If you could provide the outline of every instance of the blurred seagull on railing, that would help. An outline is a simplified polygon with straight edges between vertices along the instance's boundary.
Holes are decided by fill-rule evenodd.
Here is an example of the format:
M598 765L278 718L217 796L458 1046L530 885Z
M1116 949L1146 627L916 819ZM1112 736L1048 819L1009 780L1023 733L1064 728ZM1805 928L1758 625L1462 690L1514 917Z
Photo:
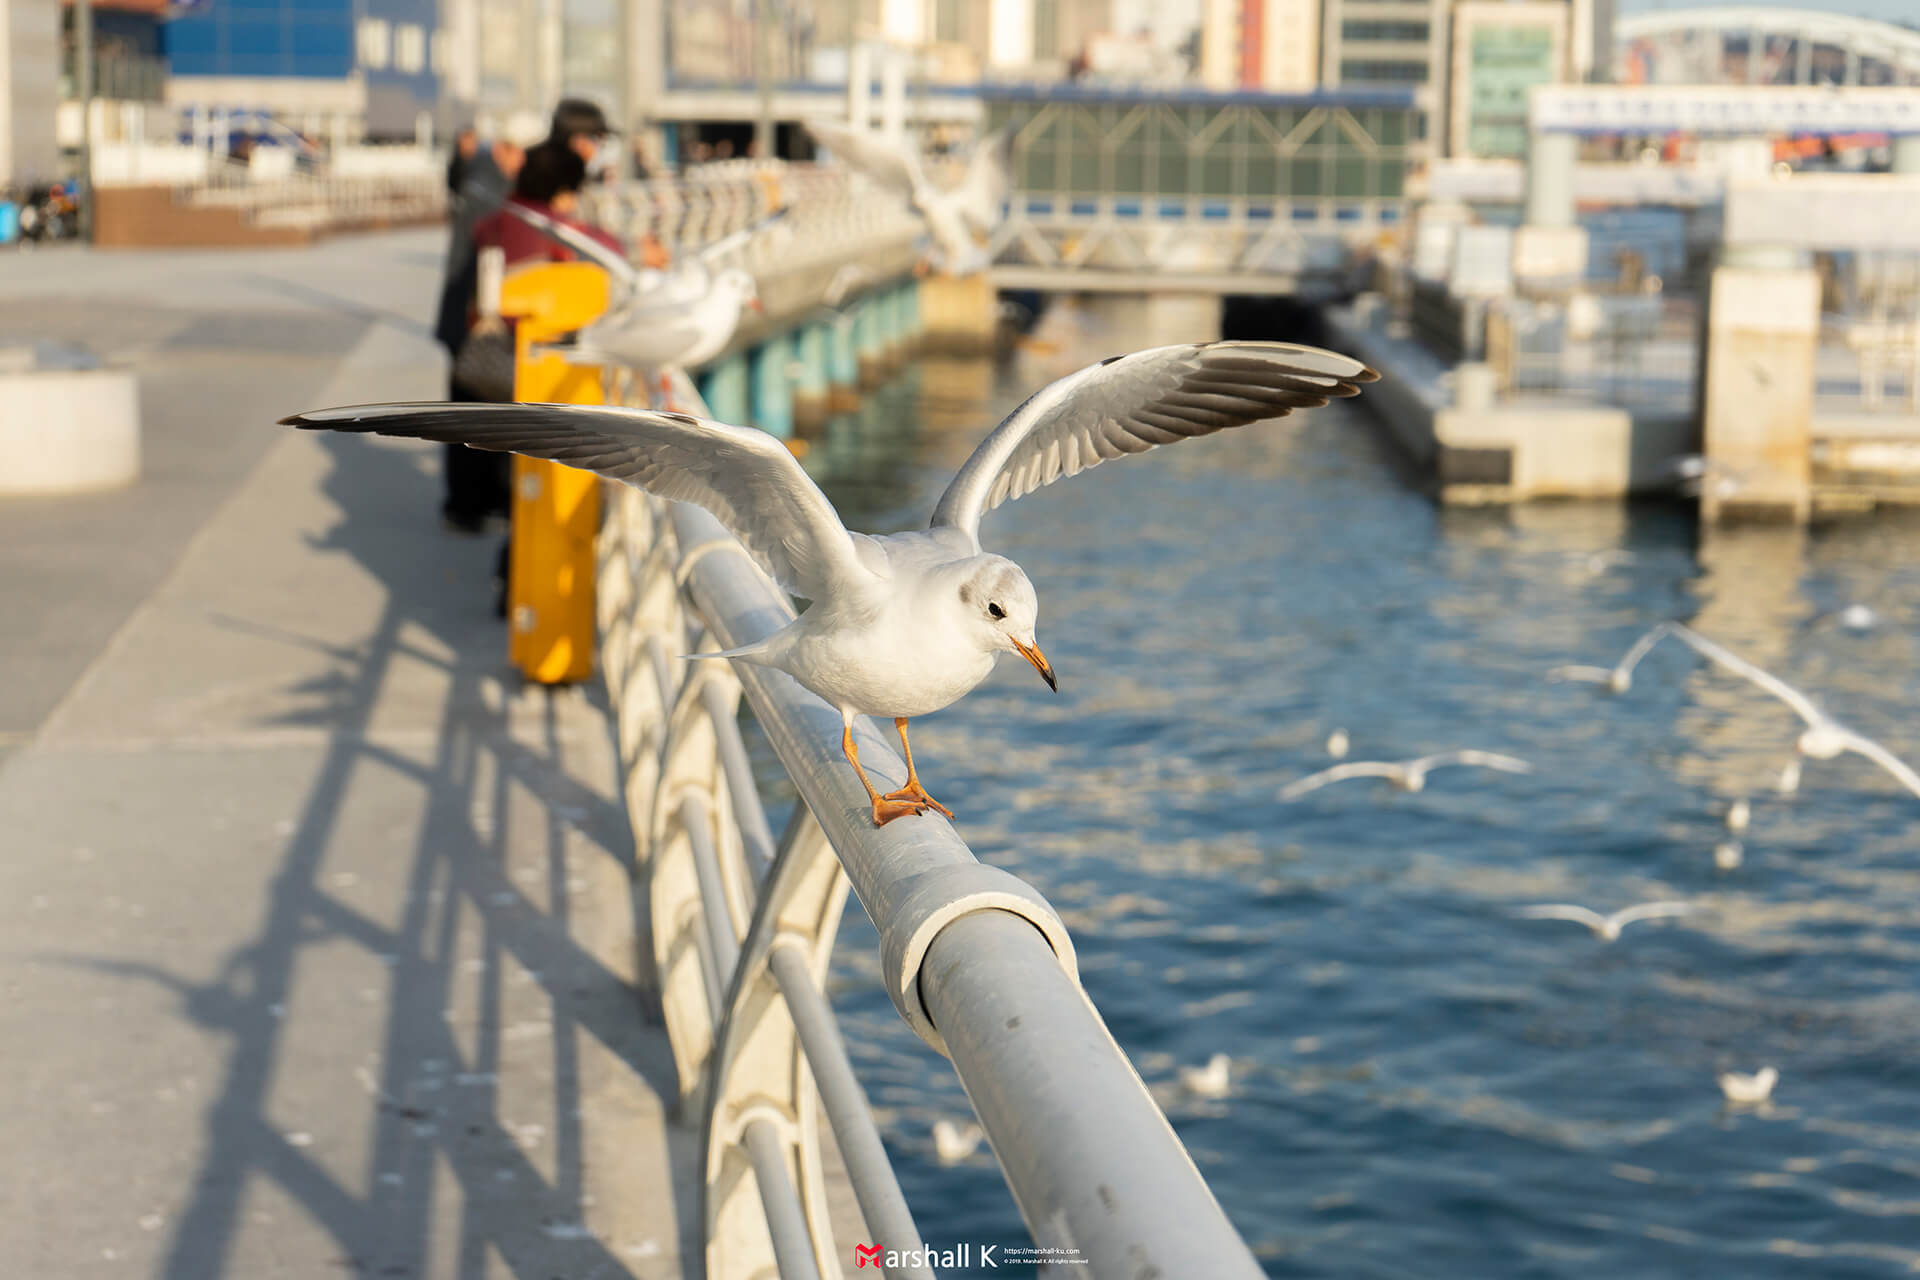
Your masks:
M1549 681L1570 681L1599 684L1615 694L1625 693L1631 688L1633 672L1639 663L1661 638L1672 633L1674 624L1663 622L1652 628L1638 640L1616 666L1610 669L1583 665L1567 665L1554 668L1547 673Z
M1671 633L1721 668L1742 677L1778 698L1793 710L1807 725L1794 744L1799 755L1822 760L1831 759L1847 751L1861 755L1878 765L1914 794L1920 797L1920 774L1881 744L1847 728L1816 705L1805 693L1680 623L1667 624Z
M1533 768L1528 762L1509 756L1471 749L1465 749L1435 754L1403 762L1356 761L1335 766L1295 781L1281 790L1278 799L1290 801L1332 783L1357 778L1384 778L1403 791L1418 792L1424 788L1427 773L1436 768L1451 766L1480 766L1513 773L1531 773Z
M905 197L924 220L939 252L941 268L952 275L970 275L990 265L990 258L979 242L990 237L1001 221L1011 188L1011 128L1002 130L981 140L973 149L964 180L957 188L942 191L929 180L919 146L915 143L829 121L805 121L805 128L822 146L879 185Z
M840 711L843 752L867 792L876 825L931 809L952 816L922 788L907 741L906 722L951 704L986 679L1001 652L1018 652L1055 689L1056 675L1037 643L1037 593L1024 571L1010 559L983 552L979 522L994 507L1113 458L1274 418L1353 395L1379 375L1350 357L1311 347L1269 342L1219 342L1162 347L1109 358L1056 381L1029 398L979 445L941 496L927 530L872 536L852 532L785 445L763 432L683 414L613 406L538 404L381 404L323 410L283 419L288 425L426 439L557 460L710 511L782 588L813 603L800 617L758 643L704 657L726 657L783 670ZM893 717L906 757L907 785L882 796L861 769L852 730L855 715Z
M1701 910L1696 905L1680 901L1658 901L1636 905L1604 916L1588 908L1572 904L1546 904L1523 908L1514 913L1518 918L1566 920L1584 925L1605 942L1617 941L1625 925L1643 920L1692 914Z

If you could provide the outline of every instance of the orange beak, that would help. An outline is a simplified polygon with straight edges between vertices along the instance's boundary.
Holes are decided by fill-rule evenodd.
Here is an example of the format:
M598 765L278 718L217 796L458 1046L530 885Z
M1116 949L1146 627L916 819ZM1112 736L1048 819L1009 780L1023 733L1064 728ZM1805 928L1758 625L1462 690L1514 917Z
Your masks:
M1052 690L1057 692L1058 688L1056 676L1047 659L1037 646L1030 647L1017 640L1009 637L1016 650L1034 666Z
M754 312L764 314L765 310L764 305L757 295L747 300L747 304Z

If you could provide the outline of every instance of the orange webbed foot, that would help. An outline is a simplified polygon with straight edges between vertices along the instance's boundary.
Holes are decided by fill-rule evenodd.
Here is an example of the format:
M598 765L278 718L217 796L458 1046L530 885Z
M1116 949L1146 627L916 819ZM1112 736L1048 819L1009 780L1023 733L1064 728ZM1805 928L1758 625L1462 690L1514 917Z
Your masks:
M883 799L891 801L904 800L914 802L924 807L937 811L950 820L954 817L953 812L928 794L916 779L904 787L885 795Z
M883 827L893 820L903 817L917 815L925 812L928 806L917 801L909 800L898 800L888 796L876 798L873 803L873 819L876 827Z

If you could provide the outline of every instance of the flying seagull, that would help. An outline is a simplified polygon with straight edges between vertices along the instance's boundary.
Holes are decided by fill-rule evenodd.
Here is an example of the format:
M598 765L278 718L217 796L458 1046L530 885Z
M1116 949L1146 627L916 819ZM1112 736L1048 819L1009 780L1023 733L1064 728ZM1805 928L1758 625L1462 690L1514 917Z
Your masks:
M952 816L921 787L907 739L907 721L947 706L984 681L1002 652L1018 652L1056 689L1056 675L1036 642L1037 593L1020 565L982 549L978 524L992 508L1107 460L1352 397L1379 375L1349 357L1311 347L1267 341L1165 346L1107 359L1056 381L1033 395L983 440L941 496L928 529L873 537L851 531L784 444L763 432L673 412L610 406L526 404L380 404L321 410L283 419L288 425L460 443L559 461L712 511L781 586L813 603L787 626L756 643L715 655L785 670L842 714L842 750L869 795L875 825L933 809ZM881 796L860 767L851 724L859 714L893 717L906 755L907 784Z

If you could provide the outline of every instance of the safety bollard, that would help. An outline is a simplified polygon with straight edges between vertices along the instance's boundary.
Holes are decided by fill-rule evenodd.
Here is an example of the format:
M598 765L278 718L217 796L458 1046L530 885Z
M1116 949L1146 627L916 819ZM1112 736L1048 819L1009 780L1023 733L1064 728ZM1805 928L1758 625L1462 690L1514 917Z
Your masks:
M572 683L588 679L594 670L596 539L599 522L599 480L594 474L552 462L513 456L512 530L508 571L509 659L527 679L544 684ZM580 328L605 312L610 298L609 280L603 269L584 263L557 263L528 268L508 276L501 290L501 315L516 319L516 399L526 402L604 404L599 369L570 363L556 353L535 354L532 348Z

